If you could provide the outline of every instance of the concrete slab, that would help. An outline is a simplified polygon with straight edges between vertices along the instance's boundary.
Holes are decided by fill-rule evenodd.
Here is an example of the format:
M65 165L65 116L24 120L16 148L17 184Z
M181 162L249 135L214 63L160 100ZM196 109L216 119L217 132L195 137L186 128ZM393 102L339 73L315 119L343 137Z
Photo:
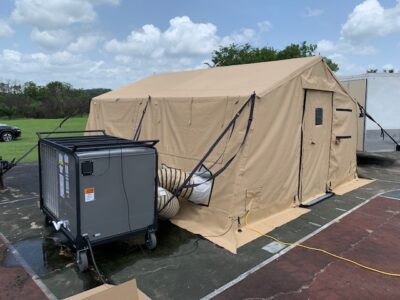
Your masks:
M279 252L287 246L285 245L274 241L268 244L263 247L262 248L262 249L271 253L274 254L278 252Z
M261 248L273 240L260 238L240 248L236 256L202 238L172 225L168 222L162 222L158 234L158 248L154 251L148 251L129 242L117 242L97 247L93 249L100 269L112 283L118 284L133 278L137 279L138 287L154 299L198 299L210 293L243 273L274 255ZM38 190L37 164L19 165L7 174L6 183L10 188L6 191L0 193L0 232L4 234L47 287L60 299L94 287L100 284L93 269L81 275L75 266L73 257L66 248L61 246L58 239L50 229L42 227L43 217L37 206ZM324 225L376 194L395 190L400 184L400 167L395 164L389 167L376 165L362 165L363 171L369 177L374 177L378 181L342 196L335 196L312 207L310 212L274 230L271 234L285 240L294 242L319 229L315 224Z

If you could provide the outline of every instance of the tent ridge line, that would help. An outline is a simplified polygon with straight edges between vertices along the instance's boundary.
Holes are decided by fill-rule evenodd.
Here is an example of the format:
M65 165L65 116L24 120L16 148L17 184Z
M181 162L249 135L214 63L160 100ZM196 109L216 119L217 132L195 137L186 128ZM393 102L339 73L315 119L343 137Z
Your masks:
M333 72L329 67L325 66L328 70L330 74L339 86L344 93L349 96L354 103L354 104L358 105L359 104L357 100L351 95L350 94L336 76Z
M283 85L286 82L298 76L315 65L323 61L322 57L316 55L316 59L312 61L300 68L294 71L279 81L274 85L267 89L261 92L259 98L263 97L269 93Z

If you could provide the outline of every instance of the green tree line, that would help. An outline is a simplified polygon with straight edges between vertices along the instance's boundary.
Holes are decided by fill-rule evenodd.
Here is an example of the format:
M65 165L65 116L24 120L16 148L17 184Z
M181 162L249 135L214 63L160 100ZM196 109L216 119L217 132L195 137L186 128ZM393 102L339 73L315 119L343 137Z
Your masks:
M57 81L51 82L44 86L38 85L31 81L21 84L17 82L6 81L8 82L0 82L0 117L15 118L61 118L70 115L83 115L89 113L90 100L94 97L103 93L110 91L109 89L76 89L70 84Z
M262 62L280 60L295 58L316 56L317 44L309 44L305 41L301 42L303 43L297 44L292 43L281 50L271 47L254 47L247 43L243 45L232 44L228 46L222 47L213 52L211 61L214 64L210 67L219 66L224 66L245 64ZM324 57L325 61L331 70L335 72L339 70L338 64L334 63L331 59Z

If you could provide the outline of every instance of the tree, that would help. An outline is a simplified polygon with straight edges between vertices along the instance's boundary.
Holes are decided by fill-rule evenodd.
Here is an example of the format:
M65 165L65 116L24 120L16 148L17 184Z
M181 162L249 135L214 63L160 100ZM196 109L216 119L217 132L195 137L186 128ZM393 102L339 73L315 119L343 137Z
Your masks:
M281 50L276 49L272 47L264 47L260 48L254 47L247 43L243 45L232 44L228 46L221 47L212 53L212 60L213 66L223 66L243 64L272 61L286 59L315 56L315 52L317 49L317 44L309 44L305 41L299 44L291 44ZM324 57L324 59L332 71L338 71L339 69L338 65L328 58Z
M369 73L377 73L378 69L374 68L368 68L366 72Z
M325 62L333 72L337 72L339 69L339 68L338 64L333 62L330 58L324 57L323 58Z
M38 118L58 118L67 116L88 114L89 110L90 102L92 98L111 90L101 88L85 90L73 88L70 84L56 81L48 83L46 86L39 86L31 81L22 85L17 82L5 81L7 82L0 82L0 117L15 118L15 117Z

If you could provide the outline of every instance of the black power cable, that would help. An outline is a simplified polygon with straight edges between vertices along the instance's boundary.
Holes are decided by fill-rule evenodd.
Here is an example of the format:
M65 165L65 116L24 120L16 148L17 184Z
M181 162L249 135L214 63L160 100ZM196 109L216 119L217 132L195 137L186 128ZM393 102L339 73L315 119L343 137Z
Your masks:
M90 255L91 255L92 262L96 272L98 276L102 282L103 284L107 284L107 282L105 278L101 272L100 271L97 265L94 255L91 243L88 236L86 235L84 238L88 246Z
M132 231L131 225L130 214L130 207L129 198L126 190L125 181L124 170L123 163L122 148L120 148L120 164L121 178L124 195L126 201L127 207L127 209L128 223L130 231Z

